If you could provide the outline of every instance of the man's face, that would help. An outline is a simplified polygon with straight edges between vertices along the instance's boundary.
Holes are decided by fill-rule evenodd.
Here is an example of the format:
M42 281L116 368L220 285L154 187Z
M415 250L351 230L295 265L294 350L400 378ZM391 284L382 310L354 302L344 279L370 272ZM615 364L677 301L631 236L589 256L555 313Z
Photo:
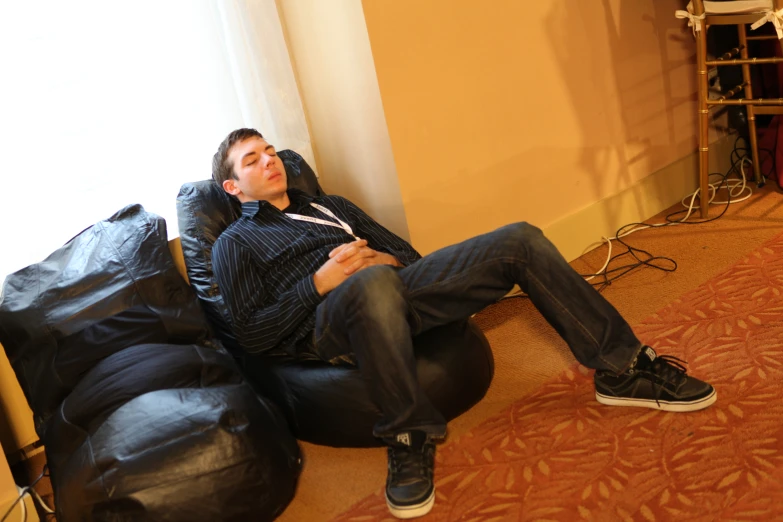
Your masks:
M228 157L233 166L233 171L238 179L229 179L223 183L223 188L229 193L234 195L242 202L259 200L267 201L276 199L287 190L287 180L282 160L278 157L274 147L261 138L253 137L234 144L229 151Z

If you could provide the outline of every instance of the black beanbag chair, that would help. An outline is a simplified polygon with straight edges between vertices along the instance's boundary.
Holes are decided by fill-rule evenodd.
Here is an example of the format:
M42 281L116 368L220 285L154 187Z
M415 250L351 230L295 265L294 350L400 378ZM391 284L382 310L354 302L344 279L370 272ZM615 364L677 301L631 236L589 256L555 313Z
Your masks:
M370 398L358 368L310 361L306 362L268 358L245 354L230 331L228 312L213 274L211 252L215 240L241 213L241 206L210 180L183 184L177 199L179 230L189 280L217 334L237 357L250 381L263 395L274 399L287 418L294 434L299 439L330 446L377 446L383 443L372 435L372 427L380 417L380 412ZM430 399L448 420L466 411L483 397L490 384L493 373L493 357L485 337L471 320L432 329L414 339L419 380ZM323 194L312 170L298 154L288 149L278 153L284 163L290 187L299 188L314 196Z
M176 269L168 247L165 221L144 211L140 205L125 207L113 216L86 229L39 263L24 268L6 277L0 299L0 339L34 414L36 430L43 437L48 419L87 371L103 358L134 345L157 342L198 343L209 338L209 330L197 301Z
M0 299L0 340L34 412L37 432L45 445L59 521L162 521L171 522L273 520L292 499L301 467L300 451L283 417L270 400L261 398L243 377L232 356L210 338L208 325L194 293L176 270L168 248L165 221L134 204L80 233L42 262L7 276Z

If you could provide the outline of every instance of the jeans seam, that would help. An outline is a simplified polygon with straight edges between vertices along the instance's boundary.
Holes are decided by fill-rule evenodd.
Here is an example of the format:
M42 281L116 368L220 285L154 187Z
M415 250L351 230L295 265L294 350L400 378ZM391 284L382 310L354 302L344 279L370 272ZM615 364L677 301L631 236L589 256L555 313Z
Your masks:
M418 294L426 290L445 284L450 283L460 278L469 276L472 270L477 269L486 264L499 262L502 263L509 263L507 262L519 263L526 267L527 262L518 258L512 257L501 257L497 258L489 259L473 265L466 270L445 279L436 282L432 284L420 287L415 291L407 291L409 307L416 321L416 334L420 333L421 326L422 322L420 316L416 311L413 302Z
M314 345L313 349L317 357L322 361L334 366L344 363L348 364L352 366L357 366L355 358L355 353L352 351L348 351L327 359L322 351L317 347L327 339L327 345L341 346L337 341L336 337L331 333L331 325L327 324L322 333L317 339L314 339Z
M608 361L601 355L600 350L601 345L596 338L592 335L584 324L580 321L558 300L555 297L532 272L528 272L528 278L538 286L542 291L546 293L549 297L561 310L563 312L570 317L579 328L588 341L592 341L597 350L597 357L605 364L617 372L618 368L616 365Z
M326 337L326 336L329 332L331 325L327 323L320 335L316 337L314 335L314 346L317 347Z
M334 364L333 361L339 357L328 359L324 356L323 352L318 346L324 344L324 341L328 339L328 344L337 345L335 337L331 333L331 325L327 322L320 334L321 335L313 335L313 351L319 360L330 364Z
M486 260L472 266L467 270L461 272L446 279L441 280L429 285L418 288L415 292L407 292L411 299L413 299L421 292L458 279L469 274L471 270L478 268L488 263L513 261L514 262L519 262L526 266L526 261L523 261L516 258L506 257L498 258Z
M513 261L514 262L520 262L525 265L527 263L516 258L505 257L486 260L472 266L467 270L432 284L420 287L415 291L410 291L406 289L408 306L416 322L416 328L412 330L415 336L420 333L422 323L420 315L416 311L412 303L418 294L426 290L457 280L462 277L469 275L470 271L480 267L488 263Z
M535 275L528 270L528 265L527 261L516 257L500 257L486 260L472 266L467 270L448 278L426 286L421 287L413 292L409 292L410 300L414 300L417 294L424 291L442 284L449 283L458 279L469 275L473 269L477 269L485 264L497 262L506 263L511 262L520 264L524 267L531 282L544 291L555 304L576 323L588 342L592 342L597 349L597 358L618 374L621 370L618 366L604 358L600 352L601 345L598 341L580 321L564 307Z
M411 333L414 337L420 333L421 333L422 321L420 316L415 309L415 307L411 304L410 299L405 299L409 311L413 319L415 324L411 326Z

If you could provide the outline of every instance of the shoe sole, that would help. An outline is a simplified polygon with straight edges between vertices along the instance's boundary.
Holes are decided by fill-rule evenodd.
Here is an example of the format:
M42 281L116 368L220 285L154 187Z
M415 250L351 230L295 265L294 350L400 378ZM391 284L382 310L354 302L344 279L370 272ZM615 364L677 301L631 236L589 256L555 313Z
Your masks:
M431 494L424 502L414 505L408 506L399 506L395 505L386 497L387 506L393 516L402 519L409 519L423 516L429 513L434 506L435 496L435 491L434 488Z
M596 391L596 400L600 403L605 405L616 406L643 407L665 411L674 412L684 412L697 411L708 407L717 401L717 393L714 389L711 394L698 400L690 401L658 401L646 399L616 397L604 395Z

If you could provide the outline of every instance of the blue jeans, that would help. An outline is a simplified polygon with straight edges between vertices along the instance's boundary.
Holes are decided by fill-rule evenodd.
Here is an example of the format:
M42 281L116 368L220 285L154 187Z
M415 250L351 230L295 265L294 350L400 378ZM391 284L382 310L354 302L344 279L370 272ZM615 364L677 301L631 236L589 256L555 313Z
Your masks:
M431 328L467 318L500 299L517 284L526 292L534 305L566 342L578 361L586 367L620 373L634 360L642 345L621 315L571 267L539 229L526 223L516 223L436 251L407 267L375 266L359 271L333 290L318 307L312 348L319 357L328 362L355 361L382 416L374 428L374 436L384 438L393 437L395 433L411 429L424 430L433 437L443 437L446 431L446 421L430 402L418 384L412 337Z

